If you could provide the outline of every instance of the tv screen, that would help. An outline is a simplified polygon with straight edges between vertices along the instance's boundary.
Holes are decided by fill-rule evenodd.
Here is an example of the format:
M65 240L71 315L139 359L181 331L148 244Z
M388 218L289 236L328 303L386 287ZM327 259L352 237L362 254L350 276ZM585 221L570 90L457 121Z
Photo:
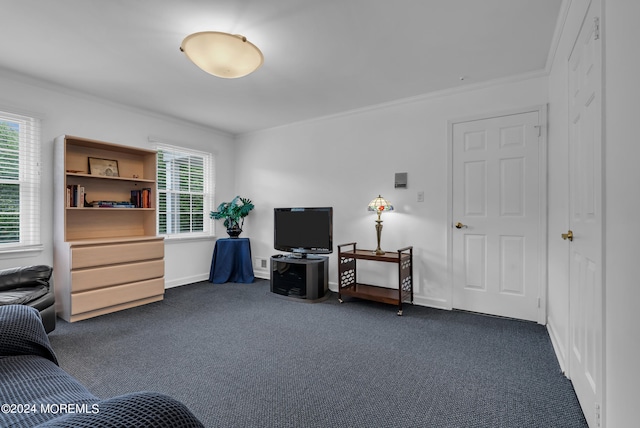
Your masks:
M281 251L305 254L327 254L332 253L332 207L313 207L309 208L274 208L274 248Z

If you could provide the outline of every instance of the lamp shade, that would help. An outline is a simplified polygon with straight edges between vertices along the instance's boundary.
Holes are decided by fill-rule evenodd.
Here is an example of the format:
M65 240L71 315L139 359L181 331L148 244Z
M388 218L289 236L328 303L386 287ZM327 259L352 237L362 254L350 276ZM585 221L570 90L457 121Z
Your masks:
M243 36L219 32L208 31L195 33L188 36L183 40L180 49L193 63L206 72L215 76L223 78L237 78L245 76L256 70L263 64L264 58L260 50Z
M383 198L379 194L379 196L375 198L369 203L368 208L369 211L381 212L382 211L390 211L394 209L390 202Z

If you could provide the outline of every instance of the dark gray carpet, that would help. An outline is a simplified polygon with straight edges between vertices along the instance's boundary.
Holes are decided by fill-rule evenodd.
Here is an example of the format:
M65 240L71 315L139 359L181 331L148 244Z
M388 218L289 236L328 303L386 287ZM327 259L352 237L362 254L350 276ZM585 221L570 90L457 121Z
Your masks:
M98 396L107 397L145 389L165 393L184 402L208 427L563 427L587 427L570 382L562 375L545 327L532 323L408 305L402 317L396 315L396 307L352 299L339 304L335 295L320 303L295 302L270 293L268 281L259 280L252 284L212 284L204 282L167 290L164 301L71 324L60 321L50 338L62 366Z

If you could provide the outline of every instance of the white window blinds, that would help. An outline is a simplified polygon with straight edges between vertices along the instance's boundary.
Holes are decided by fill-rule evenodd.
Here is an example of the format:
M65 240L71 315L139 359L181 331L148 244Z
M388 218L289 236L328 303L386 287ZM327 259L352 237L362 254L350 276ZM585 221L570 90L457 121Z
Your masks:
M39 249L41 245L40 230L40 159L41 155L40 138L40 121L36 118L0 111L0 252L6 252L20 250Z
M213 235L209 214L212 209L213 191L214 162L212 154L159 143L156 147L158 151L157 179L158 183L158 228L159 234L169 237L185 237L208 236Z

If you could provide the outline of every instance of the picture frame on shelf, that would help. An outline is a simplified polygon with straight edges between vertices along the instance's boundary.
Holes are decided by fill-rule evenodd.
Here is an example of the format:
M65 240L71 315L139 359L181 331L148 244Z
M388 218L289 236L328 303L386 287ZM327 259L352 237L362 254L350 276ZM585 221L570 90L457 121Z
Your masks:
M89 169L89 174L92 175L104 176L113 177L119 177L118 162L117 160L104 159L100 158L88 157Z

